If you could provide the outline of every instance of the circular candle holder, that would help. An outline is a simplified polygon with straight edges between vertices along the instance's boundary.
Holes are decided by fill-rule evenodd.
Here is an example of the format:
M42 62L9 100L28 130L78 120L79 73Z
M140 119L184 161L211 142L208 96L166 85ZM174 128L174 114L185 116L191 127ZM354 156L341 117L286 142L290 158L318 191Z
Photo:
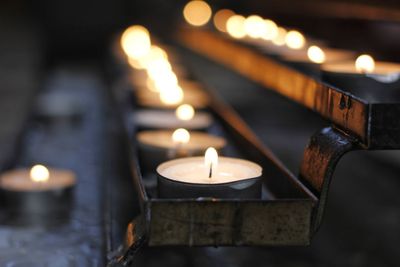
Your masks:
M322 64L322 79L326 82L351 93L356 96L372 102L379 102L381 101L394 102L400 98L400 64L381 62L376 62L375 72L371 73L360 73L355 69L354 62L342 62L326 64Z
M141 162L142 169L146 172L154 172L159 164L171 159L203 155L207 148L211 146L215 148L217 151L222 152L222 150L225 146L226 142L224 138L197 131L190 132L190 139L188 143L184 144L178 144L174 143L171 137L174 131L162 130L158 130L156 131L143 131L138 133L137 135L139 154L139 158Z
M210 126L212 122L212 118L209 113L200 111L195 113L194 117L189 120L182 120L177 118L174 111L158 110L149 110L145 109L145 110L136 111L133 116L136 125L141 129L171 129L184 128L190 130L206 130Z
M30 178L29 173L29 169L18 169L4 172L0 177L0 195L3 201L7 215L7 221L13 224L28 225L43 225L56 224L65 221L69 216L72 204L72 196L75 183L75 175L70 171L54 169L49 169L50 177L48 181L44 182L33 182Z
M220 157L218 165L228 164L228 166L236 166L236 171L240 173L235 176L222 178L219 175L227 174L230 170L225 170L215 177L207 178L207 170L204 171L201 166L204 165L204 157L191 157L168 161L158 166L157 170L158 184L158 197L163 198L192 198L209 197L218 198L241 199L256 199L261 197L262 179L262 169L258 164L245 160L233 158ZM181 169L185 173L178 173ZM176 174L172 169L177 169ZM198 178L203 175L205 178ZM193 174L184 174L191 172ZM235 170L231 170L233 173Z

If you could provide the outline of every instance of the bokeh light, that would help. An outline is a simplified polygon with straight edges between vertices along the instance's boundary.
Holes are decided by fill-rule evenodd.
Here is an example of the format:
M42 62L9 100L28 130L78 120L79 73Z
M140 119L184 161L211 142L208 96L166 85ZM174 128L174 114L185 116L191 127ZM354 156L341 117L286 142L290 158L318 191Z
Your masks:
M204 1L194 0L196 1L191 1L186 4L183 10L183 15L186 21L190 24L194 26L201 26L206 24L210 19L212 15L212 11L210 6Z

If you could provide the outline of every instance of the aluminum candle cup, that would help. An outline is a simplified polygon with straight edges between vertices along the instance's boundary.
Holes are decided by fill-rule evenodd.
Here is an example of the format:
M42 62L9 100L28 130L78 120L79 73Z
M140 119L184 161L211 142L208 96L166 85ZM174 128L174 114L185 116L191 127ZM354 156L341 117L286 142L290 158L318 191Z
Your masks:
M225 147L226 143L225 138L219 137L202 132L190 132L190 140L186 143L181 143L177 142L172 139L173 131L163 130L155 130L153 131L145 131L139 132L137 136L139 152L139 158L144 171L149 172L154 172L159 164L168 160L177 158L194 156L203 155L207 148L211 146L215 147L219 152Z
M38 164L30 170L28 169L17 169L5 172L0 177L0 194L7 212L7 219L17 224L45 224L66 219L68 217L71 206L73 189L76 183L75 175L70 171L55 169L51 169L47 170L44 166L37 168Z
M186 120L179 119L176 115L174 111L158 110L145 110L135 111L133 119L136 125L141 129L172 129L183 128L191 130L205 130L211 125L212 121L212 117L206 112L196 112L193 118Z
M322 67L322 79L326 82L371 102L384 101L393 102L400 98L400 64L385 62L376 62L374 71L370 73L361 73L357 70L353 61L346 61L346 62L323 64Z
M256 199L261 197L261 191L262 183L261 179L262 173L262 169L258 164L245 160L233 158L220 157L218 163L213 171L212 177L209 179L209 169L204 162L204 157L191 157L168 161L158 166L157 170L158 180L158 193L160 198L193 198L206 197L239 199Z

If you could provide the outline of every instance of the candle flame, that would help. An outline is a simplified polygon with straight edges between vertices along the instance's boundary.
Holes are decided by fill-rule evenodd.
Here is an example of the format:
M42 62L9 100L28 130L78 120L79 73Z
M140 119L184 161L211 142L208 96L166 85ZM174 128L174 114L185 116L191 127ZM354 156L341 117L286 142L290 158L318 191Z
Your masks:
M247 35L252 38L261 38L266 32L266 26L265 22L262 17L261 17L257 15L251 15L246 18L244 22L244 28Z
M181 88L177 85L175 86L174 86L162 89L159 94L161 102L167 105L176 105L182 102L184 97L184 94L182 88Z
M244 24L245 23L245 19L243 16L239 15L232 15L227 21L227 32L233 37L238 39L246 36L246 32Z
M183 10L183 15L187 23L188 23L194 26L201 26L206 24L210 19L212 15L212 11L210 6L204 1L196 0L192 1L191 1L186 4Z
M127 56L133 59L138 59L146 55L150 51L151 43L150 39L150 35L147 29L140 25L135 25L126 29L122 35L120 42L122 47Z
M289 48L294 49L300 49L304 47L305 43L305 38L301 32L294 30L290 30L292 31L287 32L285 39L286 44Z
M274 39L272 39L273 44L277 45L278 46L282 46L286 43L285 42L287 32L285 28L281 27L278 27L277 30L277 34Z
M191 120L194 116L195 112L194 108L191 105L187 104L182 104L177 108L175 113L178 119L185 121Z
M265 19L267 20L264 20L265 30L264 35L263 33L262 39L267 40L273 40L277 37L279 33L277 24L273 21L269 19Z
M41 165L36 165L32 167L30 171L30 177L32 181L37 182L44 182L48 181L50 175L48 170L45 166Z
M205 165L208 171L209 169L210 173L209 177L211 178L212 174L212 169L216 170L214 169L217 167L218 163L218 154L215 148L211 147L210 147L206 150L204 159L205 161Z
M187 130L183 128L179 128L174 131L172 135L172 139L174 143L183 144L185 144L189 142L190 140L190 134Z
M317 46L312 46L308 48L307 53L308 57L312 62L319 63L319 64L325 62L326 57L324 51L320 48Z
M356 59L355 64L356 70L361 73L370 73L374 71L375 67L375 62L372 56L366 54L362 54L364 55L361 55Z
M214 21L214 25L219 31L223 32L227 32L227 20L232 16L235 14L232 10L226 9L222 9L215 13L213 20Z

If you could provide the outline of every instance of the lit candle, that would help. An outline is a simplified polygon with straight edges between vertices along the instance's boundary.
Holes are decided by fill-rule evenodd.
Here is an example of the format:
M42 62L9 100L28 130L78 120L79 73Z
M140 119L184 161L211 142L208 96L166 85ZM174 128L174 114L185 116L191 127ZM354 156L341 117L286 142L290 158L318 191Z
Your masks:
M123 50L128 57L136 60L144 56L149 52L151 47L151 43L150 36L148 30L144 27L140 25L133 25L125 30L121 37L120 43Z
M189 104L195 108L205 108L209 102L208 98L206 94L203 90L193 83L189 82L182 81L178 87L174 87L174 86L166 88L160 92L156 92L149 90L145 87L136 87L137 90L135 91L138 104L143 107L157 108L162 109L175 109L182 104L185 103Z
M183 15L187 23L193 26L202 26L206 24L210 19L212 15L212 11L210 6L204 1L196 0L192 1L189 1L185 6L183 10Z
M294 50L290 49L285 51L281 56L281 60L286 63L295 68L305 73L319 77L320 75L321 64L328 63L337 62L345 60L352 60L354 57L354 53L350 51L317 46L318 45L312 45L306 49Z
M215 28L222 32L227 32L227 20L232 16L235 14L232 10L227 9L223 9L216 12L213 19Z
M375 61L370 55L361 55L354 61L347 61L322 64L323 80L339 88L352 93L359 97L372 102L393 101L393 97L398 97L398 90L400 87L400 64L388 62Z
M193 107L188 104L181 104L175 111L171 111L147 109L136 111L133 116L134 123L142 130L147 129L170 129L183 128L191 130L206 130L210 126L212 122L212 118L210 114L203 111L199 111L195 112Z
M193 198L204 197L227 198L233 198L252 199L261 197L261 184L262 168L257 164L247 160L224 157L219 157L214 148L208 148L204 157L194 157L171 160L159 165L157 169L158 179L158 192L160 198Z
M48 169L42 165L36 165L29 169L17 169L5 172L0 177L0 191L2 196L10 218L20 223L32 223L34 224L39 222L56 220L64 218L68 213L70 209L72 192L76 183L76 179L74 173L70 171L57 169Z
M142 131L137 134L138 145L140 158L145 171L154 171L159 164L167 160L182 157L202 155L209 146L213 146L220 151L225 147L226 143L224 138L212 135L202 132L193 131L189 133L186 129L181 128L174 131L164 130Z
M227 22L226 23L226 28L229 35L234 38L238 39L243 38L246 36L245 21L246 20L244 16L238 15L235 14L228 18Z

